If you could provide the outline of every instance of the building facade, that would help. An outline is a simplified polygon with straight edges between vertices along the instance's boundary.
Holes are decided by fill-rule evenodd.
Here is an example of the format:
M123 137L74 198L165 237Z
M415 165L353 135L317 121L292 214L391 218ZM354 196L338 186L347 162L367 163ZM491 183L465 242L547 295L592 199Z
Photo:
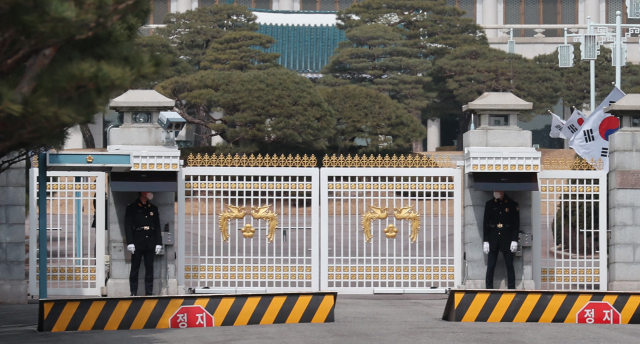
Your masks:
M516 53L528 58L553 52L564 42L563 29L567 28L569 33L585 33L588 21L600 24L615 23L615 12L621 10L623 24L639 24L640 20L627 18L627 0L445 0L448 4L466 11L465 17L473 18L484 28L491 47L507 51L512 32ZM235 0L226 2L247 6L258 16L259 32L274 37L277 42L266 51L280 54L279 64L308 77L320 77L320 70L328 61L338 43L345 39L344 33L336 28L336 12L354 4L358 0ZM200 7L220 4L222 0L150 0L152 9L147 25L141 29L141 34L150 34L163 20L168 13L189 11ZM550 115L536 116L531 122L519 124L534 133L534 143L544 148L563 148L563 143L559 140L547 138L551 120ZM441 132L440 127L450 127L446 121L435 120L428 123L428 134L426 149L433 152L438 146L455 146L456 133ZM627 32L627 61L634 63L640 63L640 52L637 34ZM80 131L71 128L67 148L84 148ZM104 139L97 140L97 148L106 146L107 129L112 124L109 119L105 125L96 125L94 136L102 136L104 131ZM570 111L558 106L551 110L569 117ZM96 122L104 123L101 115L96 118ZM611 42L604 41L607 47Z

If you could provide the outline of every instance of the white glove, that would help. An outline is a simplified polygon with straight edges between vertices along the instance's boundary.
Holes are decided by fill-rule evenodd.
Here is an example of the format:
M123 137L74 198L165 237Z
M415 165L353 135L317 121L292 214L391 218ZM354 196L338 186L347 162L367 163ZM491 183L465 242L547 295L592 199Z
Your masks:
M510 250L513 254L514 253L516 252L518 247L518 243L516 241L512 241L511 243Z
M490 250L490 247L488 242L484 242L483 245L483 250L484 254L488 254Z
M158 254L161 252L162 248L162 246L160 245L156 245L155 249L155 253Z
M135 250L135 246L134 244L130 244L127 246L127 250L131 252L131 254L134 254Z

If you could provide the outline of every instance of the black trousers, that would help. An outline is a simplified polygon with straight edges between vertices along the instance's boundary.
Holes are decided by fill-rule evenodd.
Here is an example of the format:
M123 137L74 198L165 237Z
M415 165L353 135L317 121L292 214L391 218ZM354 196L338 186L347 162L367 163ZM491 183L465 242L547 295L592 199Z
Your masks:
M507 279L508 289L515 289L515 281L514 258L514 254L509 250L505 250L507 251L503 251L503 255L507 271ZM495 267L498 259L499 250L493 250L489 252L488 257L486 276L486 289L493 289L493 283Z
M131 263L131 268L129 280L130 282L130 290L133 295L137 295L138 285L138 277L140 265L143 258L144 258L145 274L145 294L150 295L153 293L153 281L154 277L153 272L153 266L155 254L155 250L140 250L136 249L134 254L132 254Z

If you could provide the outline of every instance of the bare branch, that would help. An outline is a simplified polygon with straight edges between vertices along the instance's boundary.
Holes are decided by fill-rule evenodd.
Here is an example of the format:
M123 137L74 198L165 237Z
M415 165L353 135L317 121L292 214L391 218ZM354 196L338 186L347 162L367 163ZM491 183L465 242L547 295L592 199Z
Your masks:
M29 95L35 86L35 80L39 72L47 66L55 55L59 47L60 46L55 46L43 50L38 54L31 57L26 64L26 69L21 80L17 86L15 92L18 101L21 101L24 97Z

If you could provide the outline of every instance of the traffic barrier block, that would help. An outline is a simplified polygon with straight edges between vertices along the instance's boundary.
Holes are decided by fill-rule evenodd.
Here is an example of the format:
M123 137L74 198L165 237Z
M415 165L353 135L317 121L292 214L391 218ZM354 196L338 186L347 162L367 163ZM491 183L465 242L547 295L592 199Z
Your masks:
M461 322L504 322L579 323L640 324L640 293L636 292L543 291L489 290L451 290L443 315L443 320Z
M180 327L204 327L288 323L317 323L334 322L334 311L337 293L333 292L314 292L310 293L287 293L263 294L176 296L163 296L111 298L65 299L40 299L38 331L50 332L69 331L104 330L161 329Z

